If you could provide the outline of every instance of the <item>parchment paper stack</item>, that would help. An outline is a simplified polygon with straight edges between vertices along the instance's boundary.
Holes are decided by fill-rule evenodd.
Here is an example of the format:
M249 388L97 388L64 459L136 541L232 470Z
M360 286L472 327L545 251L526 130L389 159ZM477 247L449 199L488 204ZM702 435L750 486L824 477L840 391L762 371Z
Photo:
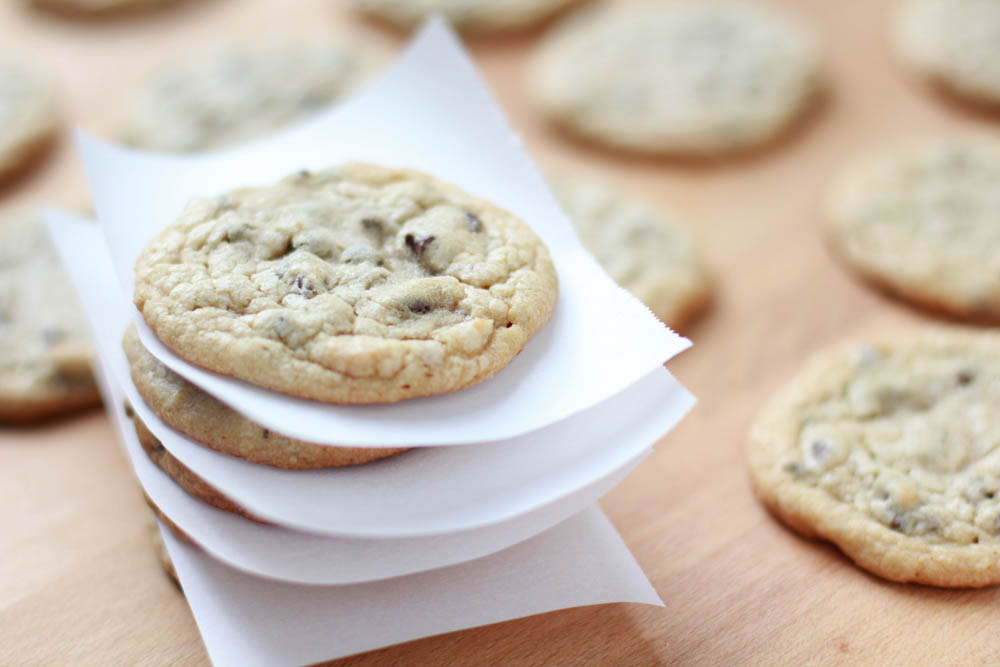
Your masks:
M188 158L133 153L78 135L101 225L50 210L48 224L85 305L98 343L105 398L145 493L198 547L164 530L165 541L212 659L216 664L253 665L301 664L325 660L415 638L572 606L620 601L659 604L659 598L594 502L627 475L694 402L661 364L688 346L606 276L583 248L453 35L441 22L430 22L386 75L360 96L291 131L236 150ZM318 169L350 159L421 169L495 202L528 222L549 246L560 278L560 296L553 319L512 363L491 380L452 394L388 405L328 406L283 396L191 366L158 342L131 304L134 261L141 247L193 197L270 182L301 168ZM145 406L131 382L120 339L128 323L136 321L143 344L166 366L262 426L313 443L416 448L385 461L342 469L285 471L219 454L173 431ZM271 526L212 508L185 493L145 456L121 407L125 398L172 456Z

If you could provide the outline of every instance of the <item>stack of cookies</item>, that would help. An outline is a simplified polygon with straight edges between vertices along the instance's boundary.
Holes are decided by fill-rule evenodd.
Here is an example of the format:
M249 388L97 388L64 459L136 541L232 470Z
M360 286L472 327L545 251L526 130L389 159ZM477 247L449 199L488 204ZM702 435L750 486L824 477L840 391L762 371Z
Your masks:
M621 481L649 451L650 444L690 408L690 398L662 369L596 408L519 437L465 446L431 447L412 434L412 452L401 446L340 446L289 436L273 428L274 414L242 414L167 366L186 367L161 349L167 340L188 356L217 357L257 385L284 386L295 373L308 380L291 386L300 394L361 401L383 394L396 403L377 405L322 404L267 390L269 403L327 410L395 410L440 411L439 399L461 406L474 389L463 387L509 371L504 368L554 312L557 296L556 264L532 229L508 212L423 173L352 163L322 172L294 174L277 184L195 201L144 249L137 268L136 302L141 305L141 321L108 286L112 263L95 228L53 220L67 266L82 295L98 339L105 386L113 412L147 499L173 534L164 539L182 559L176 570L198 618L207 602L235 592L206 594L206 586L226 586L203 569L227 566L225 580L252 574L240 587L260 587L258 576L295 584L293 599L327 598L340 583L376 594L392 576L437 606L458 592L429 586L418 573L447 566L468 569L470 561L504 550L492 567L508 568L504 590L517 592L514 581L559 562L567 577L583 576L557 543L541 536L555 530L590 533L588 549L603 555L612 597L564 583L538 597L516 593L518 614L615 599L657 601L634 562L621 560L621 544L598 515L579 512ZM523 541L545 545L545 566L533 555L511 571L511 547ZM513 612L481 608L478 583L462 597L480 619L503 620ZM198 331L186 340L224 340L213 351L184 349L185 329ZM438 632L468 626L468 615L434 624ZM172 313L195 318L196 325L170 325ZM217 637L205 636L211 654L217 657ZM398 434L386 427L387 444L395 445ZM368 647L392 642L380 634ZM212 375L247 389L247 382ZM332 651L353 652L343 640ZM285 420L288 433L305 428Z
M137 262L135 304L158 338L184 358L206 368L277 391L324 402L344 404L386 403L456 390L485 379L502 369L551 317L558 291L555 269L544 245L523 222L496 206L422 173L351 163L322 173L299 172L273 186L240 190L190 205L176 222L151 241ZM212 449L256 463L294 470L359 465L404 451L398 447L336 447L290 438L254 423L170 370L147 351L132 326L123 338L132 381L145 404L167 426ZM216 507L248 516L245 511L174 458L132 411L139 439L151 459L183 488Z
M49 220L97 336L105 392L138 479L166 527L164 538L213 660L242 664L231 651L280 647L283 661L313 662L426 635L572 606L626 600L657 603L656 595L594 503L627 475L694 402L661 364L688 345L607 276L573 232L571 224L507 126L453 38L436 25L420 37L378 88L308 125L236 150L177 159L119 150L85 138L81 143L103 232L57 215ZM328 619L323 627L283 625L288 604L310 618ZM630 235L648 239L646 213L635 214ZM406 106L407 123L385 109ZM636 285L661 285L658 275ZM220 600L244 600L219 610Z

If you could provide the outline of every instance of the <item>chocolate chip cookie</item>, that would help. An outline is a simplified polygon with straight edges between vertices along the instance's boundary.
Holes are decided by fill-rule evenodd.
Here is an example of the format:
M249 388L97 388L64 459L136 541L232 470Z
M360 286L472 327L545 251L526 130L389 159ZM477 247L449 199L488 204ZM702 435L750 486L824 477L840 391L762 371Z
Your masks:
M423 173L365 164L348 164L316 173L299 172L271 186L244 189L191 203L178 219L149 243L137 260L135 304L158 337L178 355L201 366L281 392L331 403L382 403L454 391L487 378L502 369L549 319L557 302L557 277L546 247L528 226L507 211Z
M894 24L894 34L896 49L906 65L933 81L970 100L993 105L1000 104L1000 51L997 47L1000 30L1000 4L991 0L907 0L900 4Z
M988 137L954 137L930 141L907 149L890 152L849 169L837 185L831 198L830 231L832 243L839 256L854 270L875 283L915 303L960 317L985 322L1000 322L1000 229L1000 140Z
M17 171L30 161L51 139L57 126L57 115L55 97L52 87L36 73L21 63L6 59L0 59L0 180Z
M581 136L609 146L646 153L712 155L758 145L777 135L811 100L817 87L819 54L810 33L796 21L773 10L747 3L646 2L642 3L605 3L570 16L543 39L532 64L530 86L536 106L554 123Z
M131 410L129 413L134 425L137 437L143 449L152 462L186 492L212 506L244 517L251 520L262 522L196 474L167 451L162 444Z
M360 464L390 456L405 450L388 448L363 448L326 446L289 438L257 425L171 371L148 352L139 339L134 327L130 326L124 336L123 345L130 367L130 374L137 391L151 410L171 428L217 451L254 462L287 469L307 469Z
M327 41L322 43L278 44L237 47L198 55L166 68L156 74L140 89L129 110L122 134L123 141L134 146L161 151L184 152L218 148L260 137L313 114L358 88L373 71L379 58L356 48Z
M654 209L640 200L627 196L608 184L550 172L548 179L553 191L573 223L584 244L613 279L645 303L657 317L673 328L681 328L706 307L710 297L709 281L692 235L672 214Z
M768 403L750 434L749 467L758 497L779 517L803 534L830 540L860 566L886 579L950 587L976 587L1000 583L1000 412L1000 335L992 332L936 331L849 345L818 357Z
M40 220L32 214L0 220L0 421L19 421L39 419L98 404L99 396L91 371L90 361L93 353L87 325L73 289L63 272L59 259Z

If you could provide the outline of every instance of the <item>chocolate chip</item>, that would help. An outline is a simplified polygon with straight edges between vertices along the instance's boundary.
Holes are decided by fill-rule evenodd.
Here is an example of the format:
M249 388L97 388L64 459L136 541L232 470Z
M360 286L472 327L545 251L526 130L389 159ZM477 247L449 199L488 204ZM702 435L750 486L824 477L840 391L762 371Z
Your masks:
M418 258L422 256L426 249L436 238L432 235L425 236L418 238L411 234L407 234L404 239L406 245L414 255Z
M830 449L830 442L825 439L818 439L811 444L810 450L813 457L819 461L824 460L828 456Z
M802 465L798 462L792 461L784 464L782 468L784 471L797 476L801 474L803 470Z
M421 300L415 300L407 303L407 308L412 312L418 314L424 314L430 312L432 309L431 305L425 301Z
M133 418L135 414L133 409L129 402L125 401L123 405L123 411L126 417L130 419Z
M383 222L379 219L374 217L366 217L361 220L361 227L367 232L375 234L380 234L383 232L384 226Z
M465 213L467 220L469 230L477 233L483 231L483 224L480 218L475 214L471 212L467 211Z
M893 515L893 517L890 523L890 527L894 530L900 531L903 527L902 516L898 513Z
M294 280L294 284L301 293L308 296L312 296L316 294L315 286L312 280L299 273Z
M224 241L231 243L241 241L248 240L248 235L249 227L245 225L240 225L229 229L225 232Z
M973 372L968 370L964 370L957 373L956 380L959 386L965 386L971 383L975 377Z
M266 429L262 429L262 435L264 439L268 439L270 435L270 433L269 429L264 428Z

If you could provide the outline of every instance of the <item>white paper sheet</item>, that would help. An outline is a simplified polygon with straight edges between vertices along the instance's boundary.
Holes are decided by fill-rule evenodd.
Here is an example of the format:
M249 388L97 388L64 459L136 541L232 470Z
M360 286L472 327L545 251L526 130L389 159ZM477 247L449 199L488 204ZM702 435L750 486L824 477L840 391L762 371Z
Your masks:
M125 295L132 295L134 261L140 249L154 233L169 223L193 196L217 194L239 186L270 183L300 168L316 169L350 159L414 167L453 182L510 210L530 224L548 244L560 275L560 297L551 323L531 340L523 352L494 378L462 391L390 405L332 406L286 397L190 365L163 347L144 326L139 332L150 351L168 366L260 424L278 432L312 442L377 446L447 445L507 439L550 425L619 393L690 344L664 327L643 305L609 279L583 247L454 36L442 21L431 21L392 68L360 96L299 127L260 142L225 152L178 157L142 153L112 146L79 133L78 138L96 206Z
M307 471L287 471L254 464L213 451L178 434L164 424L142 402L130 380L120 338L129 315L116 290L107 288L112 272L97 228L78 217L48 210L46 218L69 275L76 286L91 324L100 355L144 422L172 454L214 486L254 514L280 524L309 532L356 537L408 537L465 531L509 520L564 498L594 484L633 461L675 425L693 404L694 398L661 367L612 399L549 427L510 440L465 447L424 448L360 467Z
M649 452L644 452L620 469L566 497L522 516L496 525L440 536L393 539L377 539L326 537L260 524L212 507L187 494L151 461L141 447L132 424L123 411L112 407L109 411L142 488L157 507L207 552L225 564L251 574L288 582L313 585L356 583L405 575L464 562L493 553L529 538L580 512L624 479ZM108 406L120 406L125 398L121 387L104 363L100 367L100 382Z
M661 601L617 533L600 511L594 507L523 543L478 560L428 572L371 583L325 587L295 585L256 578L227 567L188 544L178 541L168 529L160 528L212 662L219 667L276 667L308 664L329 660L423 637L571 607L618 602L634 602L663 606Z

